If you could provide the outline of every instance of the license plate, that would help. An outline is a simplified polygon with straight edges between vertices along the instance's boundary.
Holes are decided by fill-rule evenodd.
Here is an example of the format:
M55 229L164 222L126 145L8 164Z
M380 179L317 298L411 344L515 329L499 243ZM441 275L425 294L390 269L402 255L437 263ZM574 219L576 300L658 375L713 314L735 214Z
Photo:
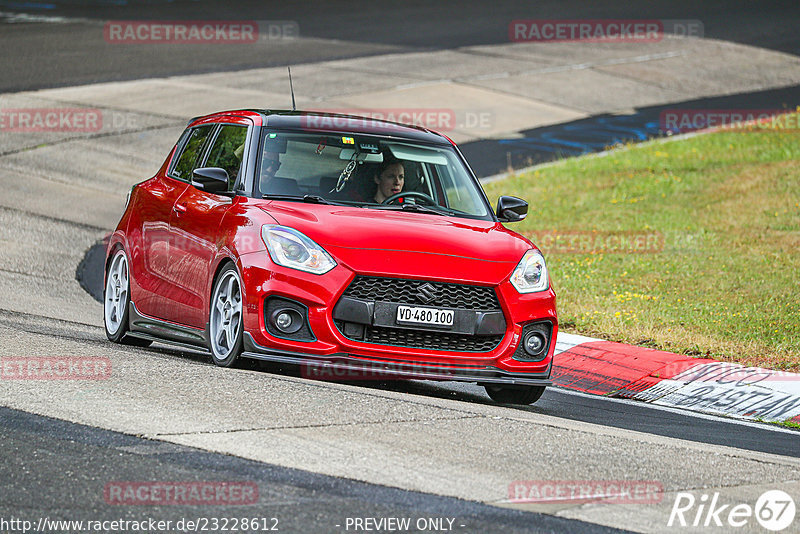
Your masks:
M438 326L453 326L454 320L454 311L452 310L434 308L405 306L402 305L397 307L397 323L411 323L424 324Z

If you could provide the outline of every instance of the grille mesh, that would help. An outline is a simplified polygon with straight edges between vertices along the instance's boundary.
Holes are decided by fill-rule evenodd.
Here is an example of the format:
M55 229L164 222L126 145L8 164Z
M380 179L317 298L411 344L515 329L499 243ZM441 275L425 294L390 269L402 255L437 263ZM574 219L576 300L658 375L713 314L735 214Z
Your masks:
M369 343L435 350L466 352L491 352L502 340L504 336L479 336L447 333L431 331L413 330L367 326L365 330L365 342Z
M429 304L433 306L485 311L497 311L501 309L494 289L489 287L464 285L451 283L364 276L357 276L346 290L343 296L369 301L378 301L417 306L423 304L417 296L421 286L428 284L434 287L435 298ZM337 328L349 339L374 344L433 350L460 352L489 352L495 349L503 339L504 335L481 336L451 333L424 329L395 328L364 325L356 335L348 335L343 322L335 321Z
M429 284L435 288L436 297L431 305L442 307L489 311L500 310L499 302L493 288L487 287L424 281L361 276L357 276L345 292L344 296L372 301L380 301L411 305L418 305L422 304L416 295L422 285Z

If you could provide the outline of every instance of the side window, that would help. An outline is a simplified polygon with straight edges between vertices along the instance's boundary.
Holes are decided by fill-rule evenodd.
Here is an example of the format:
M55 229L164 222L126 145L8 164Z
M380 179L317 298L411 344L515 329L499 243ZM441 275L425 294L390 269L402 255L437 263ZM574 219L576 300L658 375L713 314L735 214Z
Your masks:
M207 160L205 164L206 167L217 167L222 168L227 171L229 178L228 191L232 190L237 178L242 162L245 141L247 133L247 127L238 125L223 125L220 130L212 146Z
M184 146L183 150L172 171L170 176L183 180L190 181L192 172L197 166L199 159L202 154L202 150L210 133L212 132L215 125L212 124L196 128L192 130Z

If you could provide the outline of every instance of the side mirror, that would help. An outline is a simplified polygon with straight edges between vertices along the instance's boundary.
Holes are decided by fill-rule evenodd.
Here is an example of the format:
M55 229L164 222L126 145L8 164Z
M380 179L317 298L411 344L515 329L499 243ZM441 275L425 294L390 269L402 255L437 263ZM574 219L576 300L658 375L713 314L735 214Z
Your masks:
M204 167L193 170L192 185L204 191L216 194L226 192L228 188L229 177L227 171L221 168L215 167Z
M510 196L502 196L498 199L496 213L501 222L515 222L522 221L526 217L528 210L528 203L521 199Z

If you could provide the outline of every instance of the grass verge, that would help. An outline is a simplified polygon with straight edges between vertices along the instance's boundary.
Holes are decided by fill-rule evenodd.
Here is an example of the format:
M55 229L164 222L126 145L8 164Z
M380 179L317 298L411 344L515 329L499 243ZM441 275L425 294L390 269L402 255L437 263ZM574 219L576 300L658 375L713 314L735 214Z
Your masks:
M557 295L561 330L686 354L781 370L800 371L800 131L744 130L718 132L675 141L628 147L601 157L575 158L484 185L493 204L501 193L528 199L531 207L527 220L509 227L531 238L544 251Z

